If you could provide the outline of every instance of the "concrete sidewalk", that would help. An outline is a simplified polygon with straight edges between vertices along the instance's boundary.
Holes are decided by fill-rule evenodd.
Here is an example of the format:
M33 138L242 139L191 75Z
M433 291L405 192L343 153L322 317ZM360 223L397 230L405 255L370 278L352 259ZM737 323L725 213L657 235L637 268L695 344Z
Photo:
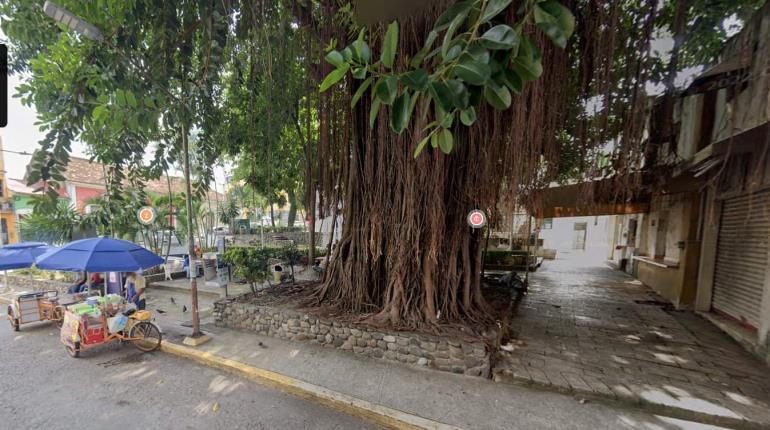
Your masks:
M748 421L755 426L770 427L770 369L714 326L693 312L672 310L651 290L623 272L612 269L602 262L582 260L578 257L546 261L539 271L530 275L530 293L523 298L512 320L513 340L506 351L501 352L496 369L499 378L510 378L515 382L578 395L600 396L657 408L677 409L681 414L710 416L730 422Z
M353 398L436 422L439 429L441 424L468 429L650 429L712 429L716 427L653 414L617 405L591 401L556 393L497 383L479 378L452 374L365 358L312 344L288 341L215 327L210 323L203 326L203 331L213 335L214 340L195 349L225 360L229 360L306 382ZM179 344L185 331L169 327L166 331L166 339Z

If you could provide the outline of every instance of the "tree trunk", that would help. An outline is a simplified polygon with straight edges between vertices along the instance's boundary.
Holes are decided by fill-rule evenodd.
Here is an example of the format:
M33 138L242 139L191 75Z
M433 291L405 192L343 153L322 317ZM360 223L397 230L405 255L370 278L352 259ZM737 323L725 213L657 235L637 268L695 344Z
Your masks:
M455 144L450 156L429 147L416 159L413 153L428 123L434 120L432 110L423 116L425 106L417 104L408 129L398 136L388 126L389 107L381 106L373 130L369 126L370 94L366 91L354 110L349 109L351 95L357 90L358 82L349 78L331 98L322 93L319 111L320 135L318 150L319 167L327 169L319 174L325 208L334 208L338 203L343 221L341 236L334 250L323 282L317 289L315 298L353 313L371 313L370 322L408 329L452 322L494 322L483 295L481 278L483 238L467 225L466 216L471 209L481 209L491 216L502 206L512 211L520 189L532 189L539 177L540 157L558 152L555 128L562 120L558 109L552 109L563 97L569 65L566 53L546 42L542 34L531 35L542 51L542 63L548 65L539 80L527 83L523 93L514 97L510 109L498 111L485 104L477 107L477 122L468 128L456 121L452 129ZM424 44L424 35L431 30L436 17L426 14L401 22L397 71L403 71L403 59L412 57ZM326 160L333 158L340 164L329 167ZM335 168L342 172L339 184Z
M294 190L290 189L287 191L288 195L288 199L290 206L288 214L288 218L287 227L293 227L296 219L297 211L297 204L298 204Z
M275 227L274 210L274 206L272 202L270 204L270 210L271 226L274 227Z

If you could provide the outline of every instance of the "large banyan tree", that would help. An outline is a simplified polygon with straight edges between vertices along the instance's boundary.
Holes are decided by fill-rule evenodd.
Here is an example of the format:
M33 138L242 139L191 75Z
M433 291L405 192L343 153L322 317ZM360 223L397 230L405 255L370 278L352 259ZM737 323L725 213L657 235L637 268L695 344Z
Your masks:
M536 206L534 191L558 180L610 178L611 189L602 189L616 198L628 198L641 184L640 173L655 150L645 139L645 110L650 106L646 88L650 81L672 83L678 69L707 57L683 37L683 23L690 20L709 31L718 32L730 5L720 3L705 14L697 11L705 6L696 1L465 0L431 2L406 16L363 26L347 21L350 9L325 1L319 9L297 7L298 17L327 43L320 106L320 190L325 199L325 209L344 218L341 237L335 247L326 276L314 298L353 312L370 314L369 321L405 327L484 319L490 314L482 292L481 272L484 243L482 232L468 227L465 217L471 209L484 209L493 223L517 204ZM673 54L667 64L652 47L653 38L675 37ZM685 42L690 44L687 60L677 60ZM584 195L587 204L597 191L586 185Z
M407 328L486 320L489 314L480 282L484 234L467 226L466 216L470 209L484 209L493 225L516 205L537 206L535 191L555 181L610 178L611 187L602 191L621 198L639 187L641 175L657 151L645 138L650 83L660 83L668 96L675 93L674 79L680 69L711 61L726 37L725 19L731 15L737 23L761 3L756 0L445 0L417 2L406 17L392 11L373 21L361 21L365 8L388 2L324 0L198 0L194 1L114 0L85 4L72 0L60 2L100 27L108 42L102 45L69 35L41 14L41 0L8 0L0 5L4 31L11 39L14 71L28 71L32 77L21 91L27 101L36 105L49 132L33 168L33 177L55 182L73 139L83 139L98 158L140 166L147 142L168 142L158 159L174 162L177 131L181 122L198 130L208 159L218 153L241 154L241 160L264 160L261 147L282 155L285 142L298 138L303 146L307 209L343 219L341 238L334 248L324 280L313 291L314 303L330 304L346 312L366 314L371 322ZM670 55L659 53L654 40L674 40ZM127 61L151 78L144 79L115 64ZM128 89L143 99L139 104L118 96ZM185 109L162 93L190 101ZM588 203L596 190L586 186L583 196ZM131 119L145 109L148 115Z

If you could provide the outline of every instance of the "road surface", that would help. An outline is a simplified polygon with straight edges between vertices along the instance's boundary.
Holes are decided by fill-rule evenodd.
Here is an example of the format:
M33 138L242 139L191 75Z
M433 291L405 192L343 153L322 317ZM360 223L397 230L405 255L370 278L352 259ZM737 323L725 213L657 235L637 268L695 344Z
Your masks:
M45 324L29 324L14 334L3 317L0 329L0 428L9 429L193 429L356 429L377 427L353 417L259 385L244 379L159 352L143 354L129 345L114 344L85 351L79 359L70 358L59 341L57 326Z

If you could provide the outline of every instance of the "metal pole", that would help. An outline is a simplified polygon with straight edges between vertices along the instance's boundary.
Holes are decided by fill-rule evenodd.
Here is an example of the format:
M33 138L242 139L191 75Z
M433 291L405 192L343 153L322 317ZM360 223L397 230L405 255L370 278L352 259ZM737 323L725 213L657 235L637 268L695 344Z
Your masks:
M200 330L198 313L197 274L197 269L195 260L192 203L192 188L190 176L190 161L188 139L188 131L187 119L183 118L182 135L181 134L184 162L184 175L186 190L187 225L189 268L188 276L190 280L192 323L193 332L191 337L198 337L201 335ZM184 116L188 115L185 111Z

